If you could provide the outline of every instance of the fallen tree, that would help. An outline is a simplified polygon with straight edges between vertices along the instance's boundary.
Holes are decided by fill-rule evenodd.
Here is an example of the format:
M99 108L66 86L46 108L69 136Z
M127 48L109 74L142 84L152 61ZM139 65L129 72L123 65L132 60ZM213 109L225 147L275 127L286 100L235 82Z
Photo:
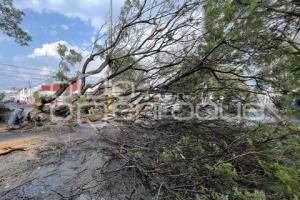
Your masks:
M136 183L141 183L153 198L160 199L212 199L216 200L225 199L257 199L261 200L268 199L291 199L299 197L299 171L298 167L299 151L293 151L294 148L299 149L299 128L292 125L279 124L278 126L271 125L254 125L250 127L243 124L234 124L219 120L213 121L202 121L176 122L172 121L156 122L147 128L129 124L120 127L122 132L118 134L100 134L101 140L107 143L102 149L108 155L114 157L101 168L100 176L104 178L106 185L113 177L125 175L137 179ZM132 187L132 198L141 198L143 194L138 193L139 189ZM125 180L120 180L119 185L127 185Z
M62 82L58 91L52 96L42 97L40 101L43 105L52 102L61 95L71 84L81 81L81 89L79 95L74 98L74 102L91 90L96 99L105 94L107 95L112 87L111 82L126 81L131 83L120 96L126 96L129 103L132 93L138 95L171 93L204 94L213 93L218 97L212 100L216 103L222 96L228 99L240 99L244 101L253 101L253 94L268 95L292 88L296 84L284 80L283 74L294 68L293 62L298 61L298 45L296 40L298 32L297 25L298 17L292 13L299 8L298 4L283 5L291 12L278 12L279 3L264 3L247 4L242 2L230 2L218 3L214 1L204 1L198 0L188 1L162 1L146 0L142 1L128 1L124 6L118 21L114 24L112 37L101 33L106 32L104 25L99 31L90 49L90 53L85 59L77 52L61 44L58 50L61 60L57 78ZM74 77L68 77L67 72L77 63L82 63L81 68ZM89 77L102 74L98 80L90 81ZM91 66L95 61L100 62L96 68ZM288 58L291 62L289 66L284 66ZM275 60L269 59L272 55L278 56ZM254 89L249 86L249 82L253 82ZM279 71L281 75L272 74ZM276 70L269 68L275 65ZM269 86L274 91L268 91Z
M68 86L80 80L82 84L80 94L75 97L77 101L92 88L92 97L91 102L104 101L104 105L108 107L112 100L114 104L121 102L132 107L119 112L121 115L131 114L133 109L139 118L149 102L156 104L158 95L172 94L176 96L175 102L185 102L195 107L204 99L208 99L210 103L219 103L223 100L228 108L234 99L239 103L260 103L259 94L270 98L269 105L282 91L291 92L299 83L299 44L296 40L299 36L299 16L299 5L293 2L283 1L262 2L254 1L249 4L242 1L216 1L212 0L168 1L146 0L142 1L127 1L123 9L119 21L115 25L111 43L100 30L92 46L91 54L84 60L80 71L73 77L68 77L67 72L76 63L83 61L79 54L63 46L58 49L62 59L58 76L62 82L61 86L54 96L41 98L42 104L49 103L62 94ZM115 138L104 138L111 146L105 150L116 158L127 161L123 167L102 172L108 174L126 170L138 175L146 188L159 199L261 199L297 199L299 195L299 146L298 127L283 123L269 125L252 122L241 124L219 120L205 121L176 121L168 119L168 123L163 125L158 123L147 132L144 128ZM130 81L133 85L124 89L118 98L110 97L107 92L113 87L109 82L121 81ZM95 81L89 80L90 76L104 74ZM95 68L90 68L95 59L101 63ZM185 113L187 107L181 106L180 112ZM132 131L136 128L135 124L129 127ZM99 131L96 126L92 129ZM149 133L144 137L143 132ZM207 106L204 101L203 108Z

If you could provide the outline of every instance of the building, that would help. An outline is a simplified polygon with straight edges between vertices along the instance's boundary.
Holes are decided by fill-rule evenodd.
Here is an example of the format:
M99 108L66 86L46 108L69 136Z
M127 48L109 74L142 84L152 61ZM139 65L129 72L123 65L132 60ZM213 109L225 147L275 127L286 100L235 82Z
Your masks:
M69 98L70 97L74 95L74 94L78 94L80 89L80 84L81 83L77 82L68 87L61 96L56 99L53 103L57 104L58 103L67 102ZM60 88L60 83L46 83L48 84L43 84L40 86L39 95L42 96L50 96L55 94Z
M16 89L12 89L10 90L4 90L3 93L4 93L4 97L3 101L5 102L9 102L16 101L16 99L18 95L18 90Z
M40 90L40 95L45 96L49 96L53 95L54 93L60 89L60 83L51 83L47 84L42 84ZM71 94L77 94L79 92L80 88L80 82L79 84L78 82L71 85L65 90L64 95Z
M32 94L33 93L31 88L23 88L21 89L20 89L17 95L17 100L21 103L23 103L28 104L33 103Z

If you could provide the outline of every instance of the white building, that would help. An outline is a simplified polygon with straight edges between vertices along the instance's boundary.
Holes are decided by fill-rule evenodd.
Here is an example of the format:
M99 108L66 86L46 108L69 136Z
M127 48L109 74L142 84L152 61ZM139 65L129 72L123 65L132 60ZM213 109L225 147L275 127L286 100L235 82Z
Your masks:
M15 100L19 100L20 103L33 103L33 96L32 98L33 92L31 88L23 88L21 89L20 89Z
M5 96L4 97L3 101L5 102L16 101L17 93L18 95L18 90L4 90L3 92Z

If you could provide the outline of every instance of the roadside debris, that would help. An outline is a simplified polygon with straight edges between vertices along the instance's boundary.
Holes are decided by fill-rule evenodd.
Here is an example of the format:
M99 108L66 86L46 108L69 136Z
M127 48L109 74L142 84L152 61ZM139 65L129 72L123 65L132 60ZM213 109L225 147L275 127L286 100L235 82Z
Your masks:
M6 148L4 152L0 152L0 156L2 156L7 155L16 151L26 151L26 149L24 148L13 148L10 147Z

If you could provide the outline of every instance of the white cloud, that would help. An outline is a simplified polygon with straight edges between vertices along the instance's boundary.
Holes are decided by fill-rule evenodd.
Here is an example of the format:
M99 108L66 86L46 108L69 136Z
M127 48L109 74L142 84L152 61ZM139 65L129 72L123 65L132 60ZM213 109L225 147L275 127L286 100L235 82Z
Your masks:
M78 18L83 21L90 23L93 27L98 28L103 24L108 13L109 0L49 0L19 0L14 2L16 6L21 9L29 9L40 13L45 12L55 12L68 17L74 18ZM118 14L120 9L124 2L124 0L114 0L113 3L115 16Z
M59 56L57 52L59 44L67 46L67 47L75 50L79 52L80 52L80 48L76 46L71 45L67 42L62 40L63 41L59 41L52 43L48 43L41 45L43 46L39 48L35 48L32 54L31 54L26 57L31 58L43 57L45 56L50 57L59 58Z
M69 30L69 26L64 24L63 24L59 26L61 27L61 29L65 30Z
M35 59L40 58L44 60L46 59L43 57L51 58L57 61L58 59L59 61L60 57L57 52L59 44L64 45L70 49L72 49L81 54L83 58L83 60L87 58L90 54L90 49L89 49L85 47L80 47L75 45L71 45L71 44L63 40L61 40L56 42L50 43L46 43L41 46L41 47L33 49L33 53L32 53L26 56L26 58Z

